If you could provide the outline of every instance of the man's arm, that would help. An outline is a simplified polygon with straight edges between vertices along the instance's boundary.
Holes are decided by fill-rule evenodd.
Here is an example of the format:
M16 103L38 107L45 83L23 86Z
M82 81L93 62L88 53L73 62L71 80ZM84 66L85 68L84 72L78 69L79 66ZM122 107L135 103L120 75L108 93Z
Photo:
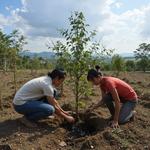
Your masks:
M117 123L118 124L119 115L120 111L120 99L117 91L115 87L114 89L111 90L111 93L115 103L115 114L113 119L114 123Z
M70 122L74 122L74 118L70 116L68 115L70 114L68 114L61 108L59 104L55 99L54 97L47 96L47 99L50 104L53 105L56 110L56 114L63 117L68 121Z

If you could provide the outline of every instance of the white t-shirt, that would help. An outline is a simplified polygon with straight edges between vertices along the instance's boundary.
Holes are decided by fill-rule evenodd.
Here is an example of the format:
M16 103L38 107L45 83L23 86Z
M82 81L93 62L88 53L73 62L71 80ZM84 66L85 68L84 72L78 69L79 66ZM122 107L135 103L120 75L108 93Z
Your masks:
M36 78L29 81L22 86L17 92L14 98L13 103L16 105L21 105L25 103L29 100L37 100L45 96L52 96L53 98L54 94L54 89L55 89L52 85L52 81L50 77L46 76L41 76L43 77Z

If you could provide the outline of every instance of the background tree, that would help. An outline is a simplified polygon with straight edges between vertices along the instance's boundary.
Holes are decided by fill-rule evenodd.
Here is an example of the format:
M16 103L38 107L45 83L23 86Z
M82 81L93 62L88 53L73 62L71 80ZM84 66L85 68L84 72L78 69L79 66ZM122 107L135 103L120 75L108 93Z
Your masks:
M0 69L4 72L0 72L0 78L2 79L0 83L0 109L2 109L2 104L3 90L5 85L4 76L5 78L5 73L7 69L7 58L9 58L8 55L9 41L10 43L9 38L10 37L5 34L0 30Z
M25 39L26 38L22 35L21 34L18 30L14 30L10 35L10 38L11 44L9 48L9 53L11 60L11 61L13 65L14 81L15 89L15 93L17 89L16 74L17 69L16 66L16 62L19 58L20 57L19 53L23 50L23 45L26 44Z
M149 65L150 53L150 44L144 43L143 43L139 45L139 48L134 51L135 58L139 61L138 64L138 65L140 68L141 69L145 72Z
M115 72L116 76L118 76L120 72L120 71L124 71L125 69L125 63L123 58L119 55L114 55L112 58L112 68Z
M25 44L24 37L16 30L15 30L9 35L7 35L0 30L0 50L1 66L2 70L3 68L4 74L7 70L8 66L12 67L13 66L14 79L15 91L16 92L16 62L19 56L19 52L21 51L24 44ZM0 91L0 98L2 98L2 91ZM2 73L1 77L4 79L4 77ZM8 61L9 63L11 65L8 65ZM3 85L2 83L1 85Z
M135 61L133 60L128 60L125 62L126 68L126 70L129 71L135 71L136 67Z
M21 60L22 62L22 67L25 69L30 69L31 62L31 58L28 56L22 56Z
M1 63L0 61L1 68L4 72L5 73L7 69L8 64L7 66L8 59L11 57L9 57L9 53L11 41L10 40L10 36L5 34L0 30L0 53Z
M40 59L36 56L35 57L31 59L31 64L30 62L31 66L31 74L33 75L37 74L37 70L40 69L40 65L41 67L40 63Z

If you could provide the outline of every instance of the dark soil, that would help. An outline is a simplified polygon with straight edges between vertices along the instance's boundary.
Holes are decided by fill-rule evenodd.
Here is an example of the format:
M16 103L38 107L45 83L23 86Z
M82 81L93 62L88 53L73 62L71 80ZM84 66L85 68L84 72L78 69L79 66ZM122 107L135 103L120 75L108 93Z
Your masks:
M12 105L12 101L14 94L13 80L12 75L8 74L5 78L5 86L3 86L2 104L3 108L0 111L0 150L88 150L90 149L99 150L150 150L150 116L149 118L150 110L150 88L147 82L150 78L150 74L130 74L132 73L124 75L126 76L121 75L121 78L124 78L130 82L133 80L135 81L130 84L139 91L139 96L140 98L139 103L136 109L137 113L135 121L120 126L120 129L115 130L107 126L108 119L110 116L108 110L104 107L102 107L93 112L89 114L83 114L83 107L80 111L80 120L74 124L69 124L59 117L55 117L55 119L45 119L38 122L38 128L28 128L19 122L19 118L22 117L14 111ZM71 88L67 86L64 86L64 90L65 96L60 99L59 102L66 110L74 111L73 105L74 103L74 99L73 94L70 90ZM24 83L28 80L32 78L31 74L26 72L18 75L18 88ZM96 102L100 95L98 89L95 94L96 95L91 96L91 101L90 99L85 102L89 105ZM140 86L145 85L147 86Z

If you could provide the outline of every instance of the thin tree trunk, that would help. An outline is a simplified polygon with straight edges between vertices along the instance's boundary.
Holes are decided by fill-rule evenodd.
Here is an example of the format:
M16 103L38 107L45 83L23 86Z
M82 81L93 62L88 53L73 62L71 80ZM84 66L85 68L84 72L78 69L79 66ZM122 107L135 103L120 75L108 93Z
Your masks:
M0 108L2 111L2 86L3 86L1 81L0 86ZM3 75L1 76L0 74L1 79L3 79Z
M0 108L2 111L2 88L0 86Z
M4 59L4 72L8 71L7 70L7 65L6 56Z
M79 112L78 108L79 96L79 80L80 79L76 78L76 83L75 84L76 88L76 92L75 96L76 100L76 114L77 116L76 115L77 119L76 117L77 121L79 118Z
M31 75L34 76L34 70L33 65L33 61L31 61L32 65L31 66Z
M16 94L17 88L16 75L16 58L14 58L14 72L13 70L14 78L14 82L15 92Z

